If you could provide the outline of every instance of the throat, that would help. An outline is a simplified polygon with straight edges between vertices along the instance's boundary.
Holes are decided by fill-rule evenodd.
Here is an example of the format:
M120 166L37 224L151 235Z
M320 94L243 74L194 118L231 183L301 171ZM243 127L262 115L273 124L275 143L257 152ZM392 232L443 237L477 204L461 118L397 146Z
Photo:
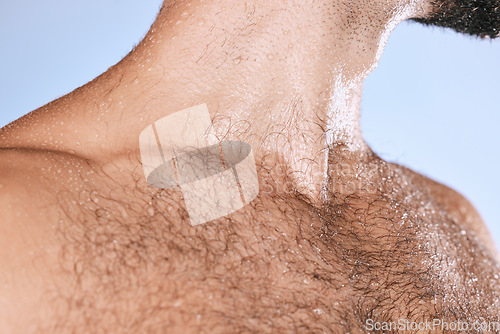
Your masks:
M360 105L362 90L362 83L353 87L337 88L330 90L317 91L313 94L296 96L291 100L275 105L260 111L252 111L252 118L247 121L248 133L244 134L240 140L247 140L257 152L256 161L263 169L268 171L269 179L281 185L283 191L300 195L308 199L311 204L320 206L330 197L332 168L338 172L339 163L332 164L332 156L335 161L346 161L346 166L351 166L348 162L354 159L361 161L363 157L371 154L371 150L365 142L362 134L360 120Z

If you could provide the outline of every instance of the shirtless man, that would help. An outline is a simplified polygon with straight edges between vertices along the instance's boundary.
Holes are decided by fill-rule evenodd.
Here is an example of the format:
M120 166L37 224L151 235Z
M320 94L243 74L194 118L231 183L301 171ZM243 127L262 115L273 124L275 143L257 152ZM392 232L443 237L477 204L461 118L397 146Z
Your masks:
M500 274L495 247L482 220L467 200L449 188L376 156L363 140L358 114L363 80L377 64L390 32L398 23L412 18L484 37L497 37L500 26L499 1L435 0L233 0L166 1L149 33L133 52L94 81L8 125L0 131L0 333L362 333L372 330L366 325L387 321L498 322L500 311ZM139 140L142 131L157 121L184 109L205 104L218 140L241 141L251 145L257 169L260 192L257 198L240 210L204 224L192 226L180 188L158 189L146 183ZM498 326L482 332L498 332ZM432 332L447 332L445 326Z

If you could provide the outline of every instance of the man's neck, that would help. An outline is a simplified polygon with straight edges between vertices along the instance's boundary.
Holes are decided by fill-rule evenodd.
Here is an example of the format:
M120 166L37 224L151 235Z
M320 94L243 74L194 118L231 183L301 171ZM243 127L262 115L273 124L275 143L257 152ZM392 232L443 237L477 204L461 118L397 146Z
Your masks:
M30 147L65 151L103 162L125 155L135 155L139 161L139 134L151 123L172 113L196 105L207 103L219 139L244 141L251 145L259 162L268 159L283 166L293 181L295 189L314 200L320 199L328 171L328 157L336 147L342 146L350 151L366 151L367 147L361 133L359 115L362 80L376 65L389 34L396 24L410 16L415 9L408 5L403 12L373 2L355 1L247 1L173 1L162 9L157 20L143 41L124 60L90 83L68 95L40 109L0 131L0 147ZM346 21L346 11L353 14Z

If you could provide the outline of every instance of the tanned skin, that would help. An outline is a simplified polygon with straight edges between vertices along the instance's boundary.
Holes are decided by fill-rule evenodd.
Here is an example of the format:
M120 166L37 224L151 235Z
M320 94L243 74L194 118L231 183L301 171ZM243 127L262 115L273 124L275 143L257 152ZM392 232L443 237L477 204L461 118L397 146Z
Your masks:
M487 228L471 204L456 192L406 168L382 160L366 145L360 129L359 112L363 79L375 68L391 29L408 18L453 27L463 32L493 37L498 34L498 2L436 2L401 0L294 0L272 1L195 0L166 2L147 36L127 57L92 82L0 129L0 333L364 333L366 321L423 321L437 318L446 321L498 321L500 289L498 255ZM219 140L242 140L253 147L261 191L253 203L230 215L199 226L191 227L180 189L160 190L147 185L142 169L138 136L148 125L175 112L206 102ZM480 23L451 20L469 4L470 11L484 10L487 18Z

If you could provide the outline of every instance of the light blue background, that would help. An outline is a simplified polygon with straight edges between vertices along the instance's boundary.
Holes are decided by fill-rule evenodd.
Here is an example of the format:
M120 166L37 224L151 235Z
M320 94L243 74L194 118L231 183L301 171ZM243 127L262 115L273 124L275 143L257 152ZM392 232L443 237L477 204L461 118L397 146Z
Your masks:
M500 178L498 167L500 160L500 135L498 129L500 125L500 41L483 41L435 28L424 27L414 23L404 23L398 27L391 37L378 69L366 80L364 100L362 107L364 131L368 142L384 158L401 163L455 188L468 197L480 211L493 233L496 241L500 246L500 205L499 200ZM67 93L91 80L122 59L145 35L156 15L162 0L129 0L45 1L25 0L9 1L1 0L0 8L0 127L36 108Z

